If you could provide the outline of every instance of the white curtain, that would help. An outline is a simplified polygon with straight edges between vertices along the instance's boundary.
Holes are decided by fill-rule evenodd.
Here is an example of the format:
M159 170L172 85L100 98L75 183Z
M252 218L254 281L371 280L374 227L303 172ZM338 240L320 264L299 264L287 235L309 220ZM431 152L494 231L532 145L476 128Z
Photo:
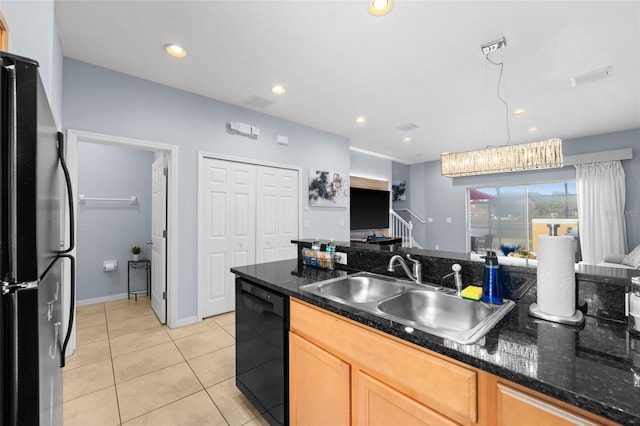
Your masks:
M627 250L625 216L624 212L626 199L625 184L625 174L620 161L609 161L605 162L575 165L576 169L579 227L583 263L596 264L602 261L604 256L608 254L625 254Z

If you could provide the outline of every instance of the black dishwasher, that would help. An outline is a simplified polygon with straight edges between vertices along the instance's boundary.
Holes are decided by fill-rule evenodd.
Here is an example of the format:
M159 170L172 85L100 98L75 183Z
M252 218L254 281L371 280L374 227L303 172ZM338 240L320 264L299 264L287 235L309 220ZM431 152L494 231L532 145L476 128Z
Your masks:
M236 282L236 385L245 396L271 425L289 425L288 361L289 298L252 282L237 277Z

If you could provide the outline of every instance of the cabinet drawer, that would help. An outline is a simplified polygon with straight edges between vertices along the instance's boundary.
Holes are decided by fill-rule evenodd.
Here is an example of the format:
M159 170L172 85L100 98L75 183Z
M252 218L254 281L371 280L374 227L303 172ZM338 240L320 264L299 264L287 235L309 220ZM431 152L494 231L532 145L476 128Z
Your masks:
M478 416L478 379L476 371L460 366L393 338L387 337L374 330L294 299L290 301L290 322L291 330L305 337L353 365L423 404L456 421L463 424L476 423Z
M556 426L579 425L596 425L598 424L584 417L548 402L510 387L502 384L497 384L497 424L507 426L513 425L526 426Z

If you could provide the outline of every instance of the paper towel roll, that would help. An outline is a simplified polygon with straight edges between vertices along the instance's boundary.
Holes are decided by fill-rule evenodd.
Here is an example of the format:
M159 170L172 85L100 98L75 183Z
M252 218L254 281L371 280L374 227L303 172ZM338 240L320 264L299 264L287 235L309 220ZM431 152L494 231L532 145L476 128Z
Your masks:
M538 246L537 261L537 307L546 314L562 316L571 316L575 314L575 267L574 263L575 249L575 239L571 236L548 236L540 235L537 241Z

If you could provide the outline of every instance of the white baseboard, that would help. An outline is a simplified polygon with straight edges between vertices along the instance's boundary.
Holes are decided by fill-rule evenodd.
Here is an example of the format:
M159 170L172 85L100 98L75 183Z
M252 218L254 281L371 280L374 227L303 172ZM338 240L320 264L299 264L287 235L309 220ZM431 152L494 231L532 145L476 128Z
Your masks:
M127 293L121 293L119 294L113 295L95 298L82 300L76 300L76 307L91 305L101 303L111 302L113 301L125 299L128 297Z
M181 318L183 319L178 319L176 322L176 328L194 324L199 322L199 320L197 316L190 316L192 317Z

